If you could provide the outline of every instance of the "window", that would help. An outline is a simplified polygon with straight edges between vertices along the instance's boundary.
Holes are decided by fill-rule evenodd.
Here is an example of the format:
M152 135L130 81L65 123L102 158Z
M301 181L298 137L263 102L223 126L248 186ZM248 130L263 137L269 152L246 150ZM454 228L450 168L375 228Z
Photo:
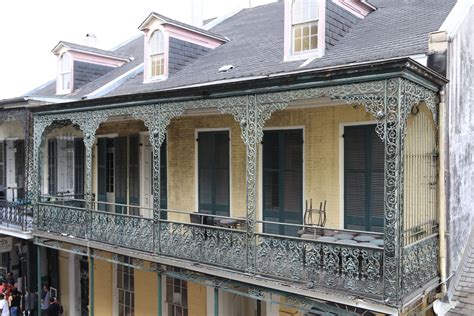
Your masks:
M134 316L134 269L130 267L131 263L131 258L123 256L119 256L119 261L127 265L117 264L117 279L118 301L118 316Z
M187 281L169 277L166 277L166 300L168 312L167 316L188 316ZM175 268L171 271L180 271L180 269Z
M152 35L150 39L149 46L149 56L150 74L150 78L155 78L164 75L164 39L163 32L156 30Z
M292 29L292 49L293 53L299 53L313 50L318 48L318 20L319 20L317 0L293 0L292 5L291 23Z
M59 89L62 91L66 91L71 89L71 62L69 54L65 53L61 55L60 59L60 63L59 84Z

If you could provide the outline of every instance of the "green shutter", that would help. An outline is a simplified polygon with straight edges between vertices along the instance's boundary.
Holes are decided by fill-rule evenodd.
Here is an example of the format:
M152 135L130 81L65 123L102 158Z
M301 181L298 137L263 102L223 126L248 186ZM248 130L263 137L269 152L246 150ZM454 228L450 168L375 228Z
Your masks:
M198 138L198 170L199 192L199 212L216 215L225 216L229 216L230 200L230 192L229 143L229 133L226 131L221 131L217 132L200 132Z
M359 126L349 126L344 128L344 220L346 229L374 231L379 231L383 230L383 207L384 185L384 147L382 142L375 132L375 125L363 125Z
M122 204L127 204L127 143L127 136L123 137L118 137L114 139L114 158L115 162L114 167L114 183L115 203ZM115 209L116 213L123 214L127 213L126 207L116 205Z
M57 140L53 139L48 141L48 194L54 197L57 193Z
M263 186L262 190L263 204L263 220L268 221L296 224L301 224L303 211L302 207L303 189L303 137L302 130L279 130L277 131L265 131L263 139L263 159L262 182ZM264 231L268 233L287 235L296 235L298 228L293 226L289 226L272 224L264 224Z
M160 206L163 210L168 208L167 201L167 144L166 140L162 143L160 151ZM161 214L161 218L163 219L167 219L167 212L162 212ZM152 169L152 174L153 172L153 166Z
M107 138L98 138L97 143L98 148L97 153L98 158L97 159L98 163L97 172L97 180L98 184L97 191L98 197L97 195L97 200L101 202L107 202L106 187L106 166L107 144ZM99 204L99 209L103 211L107 210L106 204Z
M140 173L139 162L139 135L130 135L129 138L129 205L140 205L140 184L139 177ZM139 208L131 208L129 213L133 215L139 215Z

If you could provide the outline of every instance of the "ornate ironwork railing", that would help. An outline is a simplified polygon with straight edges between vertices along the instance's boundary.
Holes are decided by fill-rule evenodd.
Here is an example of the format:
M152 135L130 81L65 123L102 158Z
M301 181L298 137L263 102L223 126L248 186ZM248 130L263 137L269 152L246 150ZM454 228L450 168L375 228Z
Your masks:
M161 254L183 259L186 259L243 271L246 267L246 257L247 249L246 232L242 230L187 223L181 223L163 220L161 220L155 236L159 236L159 243L157 252Z
M90 226L89 216L90 212L83 208L81 208L63 205L59 205L43 203L37 203L36 210L36 228L40 230L82 238L87 238Z
M149 218L145 218L137 216L120 214L101 211L93 211L91 214L91 234L90 239L92 240L132 249L149 252L153 252L154 248L154 236L153 232L154 226L153 220Z
M19 200L12 202L4 201L0 201L0 226L7 227L5 228L15 229L27 232L27 231L31 231L32 227L33 217L31 205L26 201Z
M439 237L438 234L434 234L409 245L403 248L402 269L402 294L405 295L416 289L421 287L431 280L435 279L438 275L438 241Z
M319 286L343 290L380 298L383 293L383 248L327 242L261 233L257 237L257 256L256 261L257 273L268 276L306 283L308 288Z

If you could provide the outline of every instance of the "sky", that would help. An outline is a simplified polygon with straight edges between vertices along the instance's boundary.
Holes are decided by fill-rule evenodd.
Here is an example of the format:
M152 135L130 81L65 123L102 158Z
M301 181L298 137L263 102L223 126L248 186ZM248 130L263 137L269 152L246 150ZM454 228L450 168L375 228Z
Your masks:
M13 1L3 1L0 5L0 99L20 96L56 77L57 58L51 51L60 40L72 42L79 44L85 44L85 35L89 33L94 34L97 39L96 47L104 49L110 49L140 33L138 27L148 14L153 11L177 20L190 23L191 19L191 0L133 0L129 1L117 0L81 0L77 1L65 0L17 0ZM204 19L220 16L242 7L255 6L271 2L273 0L202 0L203 15Z

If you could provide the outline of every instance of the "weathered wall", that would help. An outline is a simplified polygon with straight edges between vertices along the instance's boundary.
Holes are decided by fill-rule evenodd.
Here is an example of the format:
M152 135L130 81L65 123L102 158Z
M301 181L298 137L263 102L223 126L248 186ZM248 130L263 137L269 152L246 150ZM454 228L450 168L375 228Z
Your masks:
M474 8L472 6L468 15L450 43L448 49L448 77L450 81L446 88L447 104L447 110L449 117L449 148L448 153L449 165L448 169L449 173L448 178L449 185L448 190L448 263L448 275L457 270L462 258L467 243L473 228L474 218L474 109L474 25ZM450 283L450 290L454 287L456 282Z

